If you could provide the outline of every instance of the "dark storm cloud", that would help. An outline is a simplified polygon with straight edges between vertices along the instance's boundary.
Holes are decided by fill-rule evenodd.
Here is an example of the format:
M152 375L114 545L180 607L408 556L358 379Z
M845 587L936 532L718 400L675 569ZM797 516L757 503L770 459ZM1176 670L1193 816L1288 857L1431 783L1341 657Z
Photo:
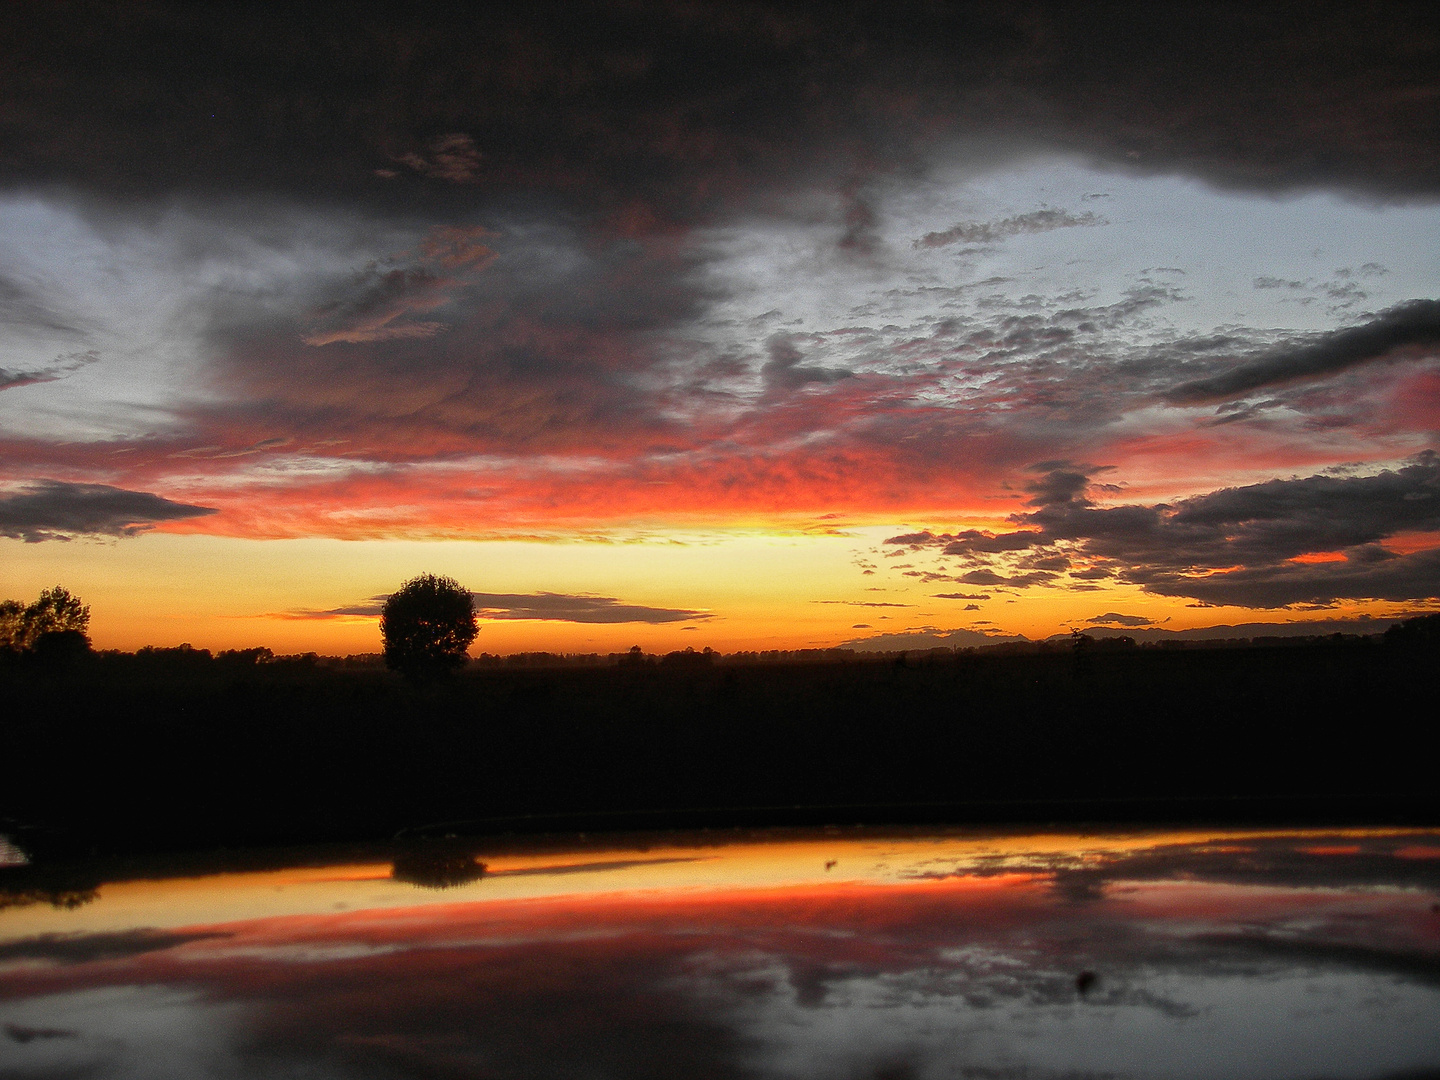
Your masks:
M432 140L423 153L411 151L401 155L397 160L422 175L445 180L455 183L472 183L477 180L482 157L472 137L464 133L451 133ZM385 176L389 170L377 170L377 175Z
M1091 484L1090 475L1097 471L1093 466L1075 465L1065 462L1044 462L1034 467L1043 474L1037 479L1025 485L1025 490L1031 494L1029 505L1041 507L1074 505Z
M1043 508L1022 517L1027 524L1042 527L1048 539L1083 540L1090 553L1176 569L1276 563L1309 553L1355 549L1360 551L1401 531L1440 531L1440 456L1427 452L1397 470L1385 470L1373 476L1314 476L1224 489L1166 505L1099 508L1085 498Z
M1017 517L1017 523L1040 530L1046 543L1071 542L1085 555L1102 561L1121 578L1163 595L1185 596L1211 603L1273 608L1299 604L1325 604L1337 599L1415 600L1440 596L1440 548L1397 555L1379 543L1402 532L1440 532L1440 457L1428 451L1401 468L1367 476L1316 476L1224 489L1171 504L1100 507L1074 489L1075 470L1051 469L1040 485L1047 500L1038 510ZM1293 562L1312 553L1344 553L1331 561Z
M600 624L637 623L661 624L711 619L712 615L704 610L672 609L626 604L615 598L542 592L533 594L507 594L471 593L477 616L484 619L507 620L540 620ZM365 602L325 611L290 613L293 618L327 618L339 616L379 616L387 597L382 595Z
M1440 344L1440 300L1413 300L1388 309L1368 323L1323 334L1307 342L1279 348L1218 375L1182 383L1166 393L1167 399L1178 404L1196 404L1241 396L1267 387L1326 376L1394 355L1401 350L1414 350L1433 355Z
M1036 534L1023 531L1014 533L993 535L973 530L967 530L956 535L943 549L943 553L949 555L980 553L996 553L1023 550L1033 546L1041 538Z
M802 355L789 335L780 334L771 338L767 343L770 358L761 368L761 376L768 391L775 393L783 393L797 390L811 383L828 384L852 377L854 373L848 370L828 368L804 364Z
M1167 504L1099 505L1092 496L1098 488L1113 496L1119 489L1094 484L1090 477L1106 470L1063 462L1047 462L1035 467L1043 473L1025 486L1035 509L1012 516L1017 531L995 535L973 531L956 534L925 532L897 535L884 542L914 553L927 552L961 559L961 572L907 570L905 575L977 585L1019 588L1058 584L1076 590L1095 580L1127 582L1155 594L1190 598L1208 604L1273 608L1327 604L1348 599L1415 601L1440 598L1440 546L1401 552L1385 546L1396 535L1440 533L1440 455L1426 451L1399 467L1368 476L1318 475L1223 489ZM1095 626L1141 627L1151 620L1110 612L1088 621Z
M302 339L306 345L319 346L340 342L355 343L410 337L431 337L443 327L435 321L404 321L404 317L413 313L429 311L444 304L448 298L444 290L448 282L423 267L404 267L382 270L371 267L359 276L350 296L329 303L314 314L330 325L318 328Z
M285 207L326 237L327 266L291 291L271 285L215 314L204 349L214 390L177 409L201 446L232 453L289 439L283 454L397 462L514 454L540 473L545 455L577 452L630 470L614 486L639 501L637 475L703 447L715 453L683 479L694 496L788 504L823 481L854 491L861 471L935 489L962 436L975 474L948 481L974 489L1005 469L1084 446L1138 400L1221 375L1219 352L1255 357L1268 342L1183 342L1140 356L1138 320L1182 296L1153 273L1117 304L1001 295L1014 283L976 282L978 314L916 329L915 365L960 364L990 399L925 410L899 404L933 375L877 377L890 325L842 356L811 335L773 336L762 358L691 340L727 287L709 264L729 257L703 239L743 222L823 218L851 275L879 265L876 193L962 159L975 172L1053 152L1129 172L1183 175L1249 191L1340 190L1380 200L1440 193L1440 153L1434 140L1440 18L1424 8L1378 8L1359 21L1345 4L1237 12L1230 6L897 5L536 4L401 11L110 5L17 7L0 42L0 190L77 203L93 220L157 220L175 207L230 224L191 246L208 252ZM932 233L921 247L1100 223L1089 211L1046 208ZM839 452L822 469L805 437L823 431ZM445 230L471 230L455 257L436 246ZM1002 540L956 537L977 558ZM875 501L909 497L877 479ZM1004 430L970 437L996 419L1003 400ZM804 448L770 468L777 445ZM334 267L378 262L350 277ZM9 378L35 382L39 363Z
M1209 603L1274 609L1299 604L1324 605L1340 599L1422 600L1440 597L1440 548L1402 556L1381 553L1379 562L1367 562L1367 551L1350 552L1345 561L1310 565L1267 565L1222 572L1204 576L1143 568L1127 575L1129 579L1158 594L1189 597Z
M888 538L883 542L888 545L904 545L914 547L920 547L930 545L942 540L950 539L949 534L939 537L927 530L914 533L902 534Z
M928 233L914 243L916 247L941 247L958 242L969 244L991 244L1016 235L1046 232L1058 229L1101 225L1108 223L1092 212L1073 214L1063 210L1044 209L991 222L960 223L944 231Z
M178 503L150 493L126 490L102 484L80 484L51 480L43 480L31 484L21 493L0 497L0 536L32 542L67 538L79 535L133 536L160 523L204 516L216 513L215 509Z
M53 363L41 368L29 369L7 369L0 366L0 391L33 384L56 381L98 360L100 355L92 350L56 356Z
M157 5L29 5L10 13L0 59L6 113L0 121L0 154L8 184L60 184L113 194L272 192L308 200L361 199L377 205L459 205L543 187L572 205L615 209L638 197L674 220L702 214L736 191L817 170L853 185L854 163L906 165L919 147L955 137L988 140L992 157L1047 144L1137 170L1181 172L1232 186L1276 190L1329 185L1384 196L1429 194L1440 188L1434 129L1438 18L1427 6L1385 6L1360 17L1345 3L1236 10L1229 5L1195 4L1174 12L1139 3L1080 8L1031 4L942 7L920 3L846 7L772 3L741 7L643 3L632 6L547 4L356 11L339 20L323 6L265 10Z
M189 417L216 442L251 444L264 436L346 439L348 452L401 460L480 452L584 448L587 453L615 453L643 446L684 444L697 436L691 425L678 425L665 409L664 390L653 376L664 366L654 334L698 316L708 295L692 281L693 260L662 241L588 239L571 229L531 224L506 235L477 226L441 226L427 230L412 251L348 277L319 284L309 309L256 319L242 316L211 329L221 379L252 408L209 407L193 409Z

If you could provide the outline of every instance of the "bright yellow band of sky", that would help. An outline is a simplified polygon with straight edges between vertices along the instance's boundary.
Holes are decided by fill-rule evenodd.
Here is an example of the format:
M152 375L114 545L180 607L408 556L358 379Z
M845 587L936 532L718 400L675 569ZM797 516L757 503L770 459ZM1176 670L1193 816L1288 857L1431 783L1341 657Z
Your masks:
M638 536L617 541L435 540L259 540L153 532L130 538L41 544L0 541L0 596L29 601L42 589L61 583L92 607L91 636L98 649L188 644L213 650L266 646L281 654L312 651L335 656L380 651L378 622L367 616L307 617L386 594L419 572L449 575L476 592L531 594L541 592L609 596L629 605L695 611L711 616L663 623L586 623L546 620L485 619L471 653L534 651L608 654L638 644L648 652L710 647L722 652L828 647L877 634L967 628L1039 638L1068 631L1107 611L1147 618L1169 629L1298 617L1297 613L1196 606L1184 599L1148 595L1135 586L1108 584L1092 593L1034 586L1025 590L921 582L896 568L908 560L875 558L884 538L914 525L899 524L842 530L839 535L746 531ZM1364 603L1328 609L1324 616L1385 615L1398 610L1395 604ZM990 598L972 602L936 597L954 591ZM862 563L880 568L865 576Z

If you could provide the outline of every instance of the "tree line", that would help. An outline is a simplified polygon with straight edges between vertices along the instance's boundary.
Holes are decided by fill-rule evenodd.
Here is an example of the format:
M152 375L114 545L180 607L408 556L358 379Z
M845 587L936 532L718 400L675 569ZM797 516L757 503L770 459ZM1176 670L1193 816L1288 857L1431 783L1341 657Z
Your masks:
M465 665L478 630L472 594L454 579L426 573L411 579L387 597L381 611L380 627L385 665L413 683L424 684L446 677ZM90 607L58 584L27 605L15 600L0 600L0 661L22 659L63 664L91 652L89 633ZM1411 618L1391 626L1384 635L1385 644L1400 651L1434 648L1440 641L1439 613ZM699 652L689 649L658 659L645 656L638 645L617 659L620 666L708 667L719 657L709 649ZM849 659L849 649L738 654L728 660L755 663L790 660ZM1132 638L1097 640L1075 630L1070 645L1077 658L1084 659L1092 649L1136 645ZM183 645L174 649L143 648L136 655L174 660L210 658L210 652ZM221 658L254 666L276 659L268 648L221 652ZM560 659L540 652L516 658L482 657L482 662L515 664L530 659L536 667ZM317 661L315 653L291 659ZM1212 647L1233 642L1195 642ZM1031 647L1047 651L1044 642ZM950 655L953 650L943 649L934 651Z

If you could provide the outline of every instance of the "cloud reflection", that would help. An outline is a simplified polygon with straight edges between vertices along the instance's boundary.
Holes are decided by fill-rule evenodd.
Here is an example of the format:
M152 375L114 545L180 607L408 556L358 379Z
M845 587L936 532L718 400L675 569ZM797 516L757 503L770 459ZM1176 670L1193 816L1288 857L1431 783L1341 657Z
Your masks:
M355 909L346 903L175 930L58 935L67 913L49 912L50 930L5 943L11 924L0 923L0 1021L23 1031L66 1031L67 1036L0 1043L0 1067L28 1076L125 1075L145 1039L211 1022L212 1035L190 1063L258 1075L710 1077L818 1076L1381 1076L1440 1067L1440 861L1434 833L1367 832L1122 837L815 837L803 841L532 858L484 855L503 871L419 904L363 891L392 885L358 874L348 882ZM122 1052L97 1034L148 1007Z

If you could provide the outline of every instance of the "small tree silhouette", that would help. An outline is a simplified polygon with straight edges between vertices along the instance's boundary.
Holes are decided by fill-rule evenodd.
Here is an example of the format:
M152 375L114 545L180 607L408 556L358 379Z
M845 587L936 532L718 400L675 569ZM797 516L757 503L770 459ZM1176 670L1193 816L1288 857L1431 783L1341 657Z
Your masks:
M452 578L423 574L406 582L387 599L382 609L380 625L386 665L413 682L420 683L446 675L465 663L468 648L478 633L471 594Z
M396 855L391 872L392 879L430 889L445 889L479 880L487 872L486 864L477 860L471 852L441 847L424 847Z

